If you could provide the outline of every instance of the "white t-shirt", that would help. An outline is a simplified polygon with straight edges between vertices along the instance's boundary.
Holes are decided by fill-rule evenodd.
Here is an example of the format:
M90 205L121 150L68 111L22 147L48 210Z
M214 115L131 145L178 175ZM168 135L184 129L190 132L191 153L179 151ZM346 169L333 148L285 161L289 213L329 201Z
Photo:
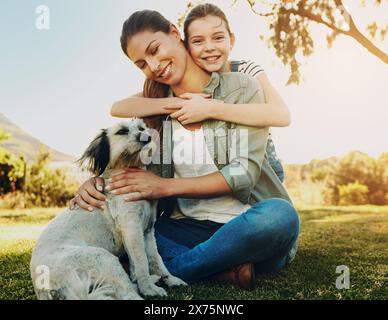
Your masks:
M205 141L202 126L199 130L193 131L185 129L178 121L173 119L172 121L173 133L173 153L172 157L175 171L174 176L176 178L193 177L202 176L219 171L215 164L213 159L210 154ZM214 198L206 199L198 199L178 198L177 201L179 208L184 216L200 220L209 220L220 223L226 223L243 212L250 208L250 204L245 205L231 195L227 195ZM183 218L175 211L172 216L174 218Z

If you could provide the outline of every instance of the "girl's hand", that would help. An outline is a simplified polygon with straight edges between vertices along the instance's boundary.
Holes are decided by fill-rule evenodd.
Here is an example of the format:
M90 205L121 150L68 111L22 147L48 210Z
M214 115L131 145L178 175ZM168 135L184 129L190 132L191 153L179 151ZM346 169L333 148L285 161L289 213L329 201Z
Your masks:
M212 108L216 103L222 103L222 101L209 99L210 95L186 93L178 97L186 99L178 103L168 105L163 108L171 112L171 118L176 119L183 125L201 122L208 119L212 118L213 111Z
M104 188L104 180L99 177L94 177L89 179L80 186L74 198L70 200L70 210L74 210L76 203L80 207L86 210L91 211L96 208L102 208L106 200L106 197L103 192Z
M134 194L126 195L125 200L127 201L150 200L157 199L161 198L165 196L165 190L166 184L164 179L150 172L137 168L127 168L124 173L114 176L109 179L109 183L106 188L114 194L119 195L137 192Z

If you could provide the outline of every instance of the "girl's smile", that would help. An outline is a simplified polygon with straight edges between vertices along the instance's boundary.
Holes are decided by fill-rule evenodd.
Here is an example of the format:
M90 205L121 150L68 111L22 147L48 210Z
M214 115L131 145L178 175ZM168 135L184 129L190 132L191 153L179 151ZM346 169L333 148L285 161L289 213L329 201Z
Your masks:
M189 37L187 42L190 53L194 61L202 68L210 72L219 71L217 72L229 71L224 69L227 67L229 54L234 42L234 38L233 34L230 34L224 21L220 18L212 15L209 15L203 18L199 18L191 22L188 28L188 33Z
M206 61L208 63L215 63L219 62L219 59L223 56L221 55L211 55L213 56L201 57L201 59Z

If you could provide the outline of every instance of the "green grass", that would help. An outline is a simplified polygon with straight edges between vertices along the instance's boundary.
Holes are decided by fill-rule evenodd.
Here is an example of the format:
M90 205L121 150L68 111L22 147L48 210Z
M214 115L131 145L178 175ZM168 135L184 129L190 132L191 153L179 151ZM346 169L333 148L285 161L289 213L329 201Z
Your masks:
M313 207L300 209L301 223L300 246L294 262L277 273L261 275L257 278L258 285L256 290L249 292L230 287L202 282L189 287L169 290L169 299L362 299L388 299L388 207L361 206L363 207ZM0 299L35 299L29 272L29 263L31 252L37 237L46 224L60 209L32 209L28 210L0 210ZM338 290L335 285L337 274L335 273L337 265L347 265L350 270L350 289Z

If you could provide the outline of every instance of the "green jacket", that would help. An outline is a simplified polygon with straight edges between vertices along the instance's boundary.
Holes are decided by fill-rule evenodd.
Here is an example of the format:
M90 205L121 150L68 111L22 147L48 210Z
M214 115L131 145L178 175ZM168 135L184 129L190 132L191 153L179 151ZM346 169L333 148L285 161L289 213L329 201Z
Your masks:
M269 127L252 127L216 120L208 120L203 123L205 140L210 153L213 157L216 165L232 190L234 197L244 203L252 204L268 198L281 198L291 202L287 192L270 165L267 158L266 149L269 131ZM204 93L210 94L212 98L221 100L227 103L261 103L265 101L263 92L256 80L246 74L238 73L220 73L213 72L210 80L203 90ZM161 164L153 164L148 167L163 178L174 178L174 166L172 162L172 121L168 115L163 122L162 147L160 151ZM161 203L161 211L170 211L173 203L167 199L165 203Z

